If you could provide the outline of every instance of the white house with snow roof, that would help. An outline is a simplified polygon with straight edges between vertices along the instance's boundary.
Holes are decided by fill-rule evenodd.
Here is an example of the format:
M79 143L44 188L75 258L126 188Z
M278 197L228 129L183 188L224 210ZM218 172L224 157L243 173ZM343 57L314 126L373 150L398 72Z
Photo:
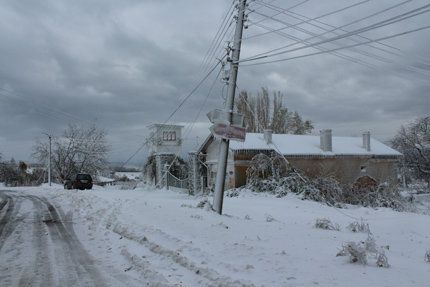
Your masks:
M310 177L327 176L332 176L342 183L353 184L365 178L370 179L376 183L397 181L397 164L402 154L377 140L370 137L370 132L364 133L362 137L348 137L332 136L331 130L322 130L320 136L310 135L274 134L269 129L263 133L247 133L245 142L230 141L227 171L226 188L239 187L246 184L246 171L250 165L252 158L258 154L273 155L277 154L285 157L291 165ZM220 140L210 135L199 149L198 153L205 168L206 186L212 188L216 175Z

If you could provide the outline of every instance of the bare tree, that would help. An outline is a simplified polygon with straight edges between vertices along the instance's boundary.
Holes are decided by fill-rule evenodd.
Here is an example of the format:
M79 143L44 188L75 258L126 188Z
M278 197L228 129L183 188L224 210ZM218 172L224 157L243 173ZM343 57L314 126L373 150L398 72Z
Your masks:
M86 127L70 124L64 132L63 136L59 138L53 138L52 158L51 159L54 177L61 181L72 177L75 173L83 172L95 175L100 171L107 167L107 155L109 148L106 139L106 134L104 130L100 130L94 125ZM49 147L47 142L38 140L33 148L33 157L42 163L46 163L48 159L48 151Z
M403 153L405 165L412 170L414 175L418 179L426 180L430 188L430 116L425 117L419 118L407 126L402 126L392 141L392 146L396 149Z
M245 126L248 132L261 132L267 129L272 129L274 133L283 134L287 133L296 134L309 134L313 129L312 121L307 120L303 120L297 111L291 113L283 104L283 94L280 92L274 92L272 102L269 95L269 91L267 88L263 88L255 97L244 91L241 92L236 102L236 110L244 116Z

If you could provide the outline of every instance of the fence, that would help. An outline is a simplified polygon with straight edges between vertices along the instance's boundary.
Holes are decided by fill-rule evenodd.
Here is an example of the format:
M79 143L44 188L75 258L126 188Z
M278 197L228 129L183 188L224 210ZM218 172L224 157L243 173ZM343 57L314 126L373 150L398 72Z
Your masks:
M189 181L188 183L188 178L182 179L180 179L175 176L169 172L167 174L167 188L170 186L179 188L184 189L188 189Z

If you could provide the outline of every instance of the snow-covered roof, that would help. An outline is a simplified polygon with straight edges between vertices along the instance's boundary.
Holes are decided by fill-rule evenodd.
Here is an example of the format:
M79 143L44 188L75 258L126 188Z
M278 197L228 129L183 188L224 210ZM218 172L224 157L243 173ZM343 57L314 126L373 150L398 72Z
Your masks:
M247 133L245 142L230 141L230 149L234 151L247 150L275 150L285 155L316 155L320 156L341 155L360 155L397 156L401 156L402 154L377 140L371 138L370 143L371 150L367 151L363 146L363 142L362 137L346 137L332 136L332 152L323 151L320 147L320 137L312 135L272 134L272 140L273 144L267 144L262 134L258 133Z

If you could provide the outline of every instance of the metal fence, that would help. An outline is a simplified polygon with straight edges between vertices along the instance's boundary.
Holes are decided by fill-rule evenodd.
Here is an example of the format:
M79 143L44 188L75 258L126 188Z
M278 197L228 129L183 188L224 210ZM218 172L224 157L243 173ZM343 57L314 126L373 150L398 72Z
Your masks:
M167 174L167 187L171 186L183 189L188 189L189 183L188 178L182 179L180 179L175 176L169 172Z

